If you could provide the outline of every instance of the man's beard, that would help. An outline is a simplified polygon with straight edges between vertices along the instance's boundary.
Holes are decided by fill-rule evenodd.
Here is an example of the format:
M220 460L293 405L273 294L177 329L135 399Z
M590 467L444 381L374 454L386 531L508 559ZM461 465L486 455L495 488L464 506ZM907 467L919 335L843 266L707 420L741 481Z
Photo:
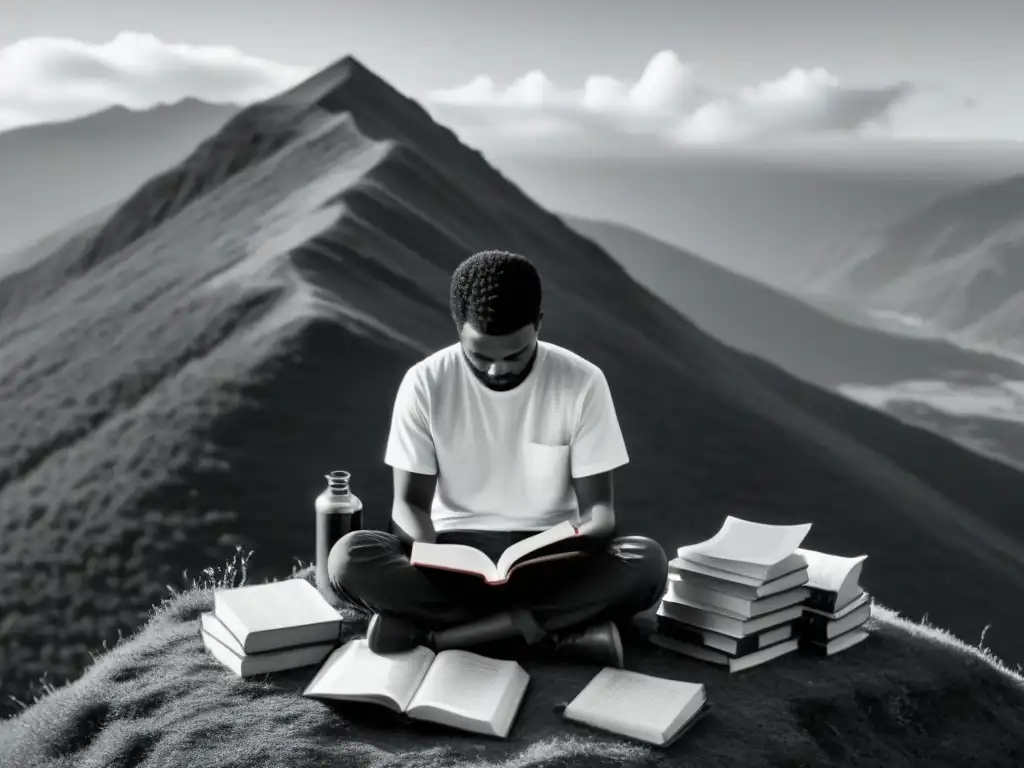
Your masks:
M497 381L471 364L463 349L462 353L467 365L474 376L489 389L496 391L507 391L513 389L523 382L529 375L535 363L539 349L539 344L535 344L534 352L526 366L521 372L512 377L504 378Z

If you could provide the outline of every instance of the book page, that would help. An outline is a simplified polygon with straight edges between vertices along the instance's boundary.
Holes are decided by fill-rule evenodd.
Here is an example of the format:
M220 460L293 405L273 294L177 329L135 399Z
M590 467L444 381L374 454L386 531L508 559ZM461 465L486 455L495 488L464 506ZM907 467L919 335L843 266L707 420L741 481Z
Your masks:
M502 554L498 561L496 570L499 578L505 578L508 574L512 565L527 555L542 548L577 535L577 528L568 520L558 524L514 544L508 547Z
M799 549L796 551L804 556L808 565L808 586L830 592L840 592L849 580L853 577L859 577L863 562L867 559L867 554L848 558L812 550Z
M862 591L859 595L845 604L838 606L836 610L831 614L824 612L818 612L823 613L833 620L839 620L865 605L869 604L871 599L867 592ZM805 611L808 610L805 606Z
M771 596L805 584L807 580L807 571L805 567L765 582L758 587L750 587L741 583L707 575L702 571L695 571L691 567L674 572L670 570L668 578L670 582L680 582L725 593L736 597L753 600ZM678 560L670 564L670 568L678 566ZM706 565L704 571L709 569Z
M831 638L842 634L863 624L870 618L871 612L871 604L865 604L840 619L830 621L825 624L826 637Z
M682 559L686 548L679 548L680 556L669 561L669 567L677 569L682 573L696 573L708 576L721 581L727 581L746 586L757 588L769 582L753 577L725 570L709 565L690 560Z
M693 555L721 560L745 562L765 566L777 563L789 556L797 549L811 529L811 523L785 526L772 525L753 522L729 516L715 536L703 542L679 548L679 556L684 558Z
M860 629L854 629L834 638L826 644L827 654L830 655L846 650L868 638L870 635L866 630Z
M732 659L728 662L731 672L737 672L755 667L795 651L800 647L798 638L794 638L761 648L752 653Z
M505 577L506 582L518 568L544 562L548 562L566 559L586 555L581 551L570 551L555 553L534 557L518 562L512 565ZM498 583L504 583L500 581Z
M440 653L423 680L411 703L410 708L430 707L456 714L463 720L489 722L494 718L512 677L512 672L518 665L513 661L493 659L464 650L447 650Z
M238 656L246 656L245 650L241 643L237 640L217 617L213 612L204 612L200 617L201 629L216 639Z
M378 700L386 705L389 699L399 711L405 711L434 659L434 653L422 646L401 653L377 654L370 650L365 638L356 638L334 651L304 691L303 696L345 700Z
M670 737L673 724L684 711L697 711L704 698L703 685L658 677L630 671L606 667L598 673L565 709L564 716L569 719L654 743L663 743Z
M416 566L426 566L477 574L489 580L495 579L497 575L495 564L481 550L463 544L416 542L411 547L410 562Z

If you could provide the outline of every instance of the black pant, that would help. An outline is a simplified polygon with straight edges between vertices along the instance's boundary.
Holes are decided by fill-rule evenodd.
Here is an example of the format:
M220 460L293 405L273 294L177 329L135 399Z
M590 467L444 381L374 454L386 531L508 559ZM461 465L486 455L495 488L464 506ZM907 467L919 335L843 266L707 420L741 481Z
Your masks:
M409 560L410 547L390 532L364 530L348 533L333 546L327 567L332 588L341 598L374 613L394 613L411 619L425 628L435 630L461 624L516 606L530 610L540 627L548 632L584 627L607 620L624 620L653 606L663 595L667 577L667 558L661 546L649 537L629 536L591 541L587 555L529 565L517 570L506 584L491 586L475 576L413 566ZM439 531L437 543L459 543L477 547L495 561L508 546L537 532Z

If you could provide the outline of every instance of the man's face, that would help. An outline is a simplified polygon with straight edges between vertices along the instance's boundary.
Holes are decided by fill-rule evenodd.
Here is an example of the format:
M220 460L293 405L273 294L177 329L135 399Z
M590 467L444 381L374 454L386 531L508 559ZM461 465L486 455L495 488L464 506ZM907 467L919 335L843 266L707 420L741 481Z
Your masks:
M532 323L508 335L496 336L484 334L467 322L460 334L464 357L476 377L489 388L498 391L513 389L524 380L531 370L536 350L540 323L536 329Z

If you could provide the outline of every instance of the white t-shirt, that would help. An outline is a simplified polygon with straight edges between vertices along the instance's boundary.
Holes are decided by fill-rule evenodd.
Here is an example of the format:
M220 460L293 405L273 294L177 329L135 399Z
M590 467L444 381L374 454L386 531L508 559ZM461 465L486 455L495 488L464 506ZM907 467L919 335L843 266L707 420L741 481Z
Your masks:
M538 356L528 377L511 391L497 392L489 389L471 373L459 342L432 354L411 367L404 376L397 392L384 462L390 466L417 473L438 475L437 487L430 512L435 530L541 530L562 521L578 519L577 499L571 480L621 467L629 461L607 380L600 368L565 348L539 340Z

